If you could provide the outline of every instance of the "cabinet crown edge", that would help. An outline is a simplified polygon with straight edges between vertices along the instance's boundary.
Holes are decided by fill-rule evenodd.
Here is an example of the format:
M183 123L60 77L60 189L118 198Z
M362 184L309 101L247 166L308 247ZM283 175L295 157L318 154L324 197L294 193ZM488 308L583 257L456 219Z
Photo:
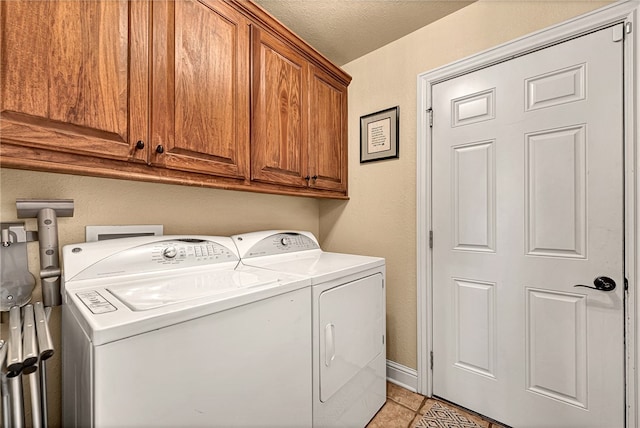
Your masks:
M321 53L259 5L250 0L223 0L240 11L251 21L272 32L276 35L283 37L287 41L293 44L313 62L320 66L327 72L346 86L350 84L352 77L339 66L334 63Z

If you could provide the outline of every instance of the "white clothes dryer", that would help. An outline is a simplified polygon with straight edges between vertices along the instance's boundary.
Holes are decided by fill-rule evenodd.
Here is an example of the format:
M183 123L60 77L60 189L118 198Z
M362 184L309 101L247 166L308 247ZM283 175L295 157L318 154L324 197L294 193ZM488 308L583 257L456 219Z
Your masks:
M311 280L312 295L313 379L313 426L317 428L324 427L364 427L383 405L386 399L385 290L385 262L384 258L326 252L322 251L315 236L309 232L275 231L264 231L232 236L238 248L242 264L279 272L308 276Z
M241 266L236 248L229 237L187 236L152 236L67 245L63 248L64 266L64 298L62 326L63 427L195 427L310 427L312 422L311 365L311 292L309 279L283 273Z

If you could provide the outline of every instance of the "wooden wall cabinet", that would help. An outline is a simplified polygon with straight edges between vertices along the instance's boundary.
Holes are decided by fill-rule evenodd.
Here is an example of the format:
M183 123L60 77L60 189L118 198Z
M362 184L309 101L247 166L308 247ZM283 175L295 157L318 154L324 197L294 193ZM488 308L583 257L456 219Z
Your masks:
M24 145L74 153L81 153L121 160L133 159L168 168L244 179L248 176L249 76L249 24L243 16L223 2L190 0L145 2L139 1L27 1L2 2L3 43L2 80L2 138Z
M347 88L350 78L254 3L242 0L70 1L17 0L0 2L1 83L0 88L0 165L7 167L294 195L337 198L346 198L347 158Z
M148 133L148 91L149 62L148 3L120 1L39 1L21 0L0 2L1 45L0 128L3 143L9 142L25 146L125 160L135 156L135 145L138 140L146 141Z
M252 144L251 148L252 180L284 185L346 193L347 165L347 86L312 64L291 46L260 28L254 26L252 35L253 75Z
M315 66L311 66L309 81L310 107L311 111L309 125L309 172L311 176L311 186L316 188L347 193L347 119L348 115L347 94L347 86Z
M308 138L308 94L307 83L309 72L309 62L293 49L269 33L254 26L252 34L253 76L252 141L251 150L252 180L298 187L307 187L305 178L308 174L308 154L307 150Z
M245 17L224 2L213 0L181 0L179 1L152 1L153 43L153 72L152 83L150 164L167 168L242 179L248 178L249 162L249 24Z

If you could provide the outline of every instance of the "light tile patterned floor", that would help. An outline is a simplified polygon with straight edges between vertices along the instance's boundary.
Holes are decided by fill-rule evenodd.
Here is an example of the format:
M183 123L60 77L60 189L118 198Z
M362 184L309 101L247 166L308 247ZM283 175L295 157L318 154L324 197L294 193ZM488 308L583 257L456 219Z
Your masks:
M502 426L465 411L448 403L425 397L407 390L391 383L387 383L387 402L367 426L367 428L416 428L431 427L436 428L440 427L455 428L503 428Z

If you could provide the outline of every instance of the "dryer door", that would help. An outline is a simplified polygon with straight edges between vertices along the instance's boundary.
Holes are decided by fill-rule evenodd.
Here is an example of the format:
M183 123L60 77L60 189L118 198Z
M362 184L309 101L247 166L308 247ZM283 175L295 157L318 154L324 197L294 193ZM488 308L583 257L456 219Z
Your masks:
M382 274L375 274L325 291L319 297L319 330L320 400L325 402L362 370L384 350L384 295Z

